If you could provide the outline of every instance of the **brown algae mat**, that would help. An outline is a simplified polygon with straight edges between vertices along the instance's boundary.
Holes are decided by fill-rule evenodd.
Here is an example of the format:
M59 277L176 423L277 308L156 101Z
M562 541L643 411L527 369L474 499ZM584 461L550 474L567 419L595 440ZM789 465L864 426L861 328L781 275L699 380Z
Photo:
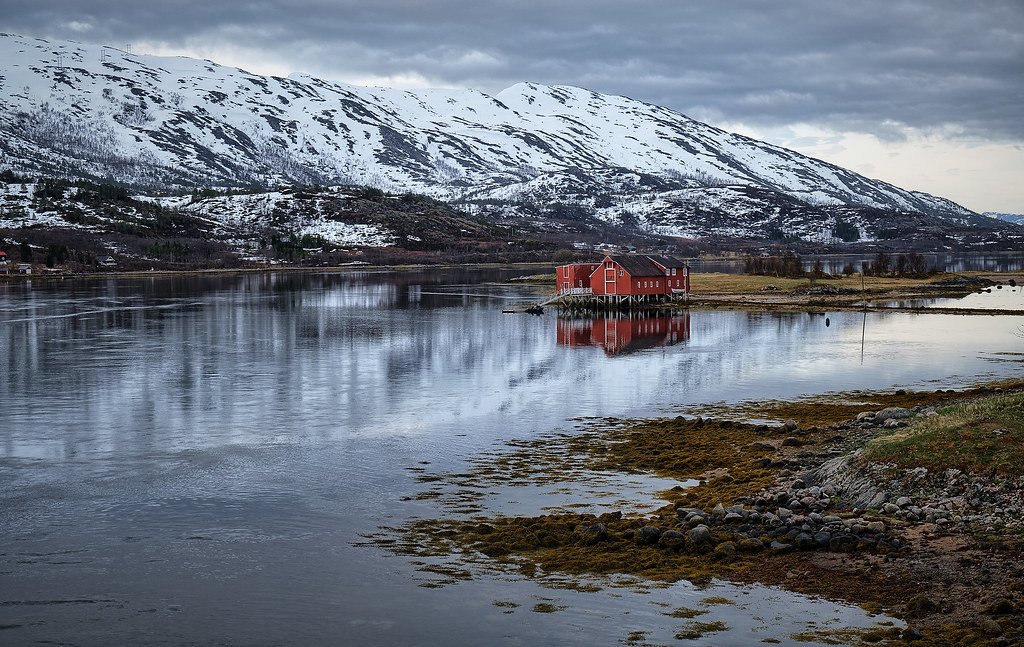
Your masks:
M479 457L470 471L460 474L420 474L424 484L449 484L456 494L432 490L458 516L416 521L373 538L373 542L400 553L518 571L526 575L562 578L553 588L581 586L572 577L626 574L654 583L687 580L701 585L717 578L740 583L760 583L854 604L906 620L908 628L882 627L869 630L831 629L790 636L791 640L846 644L1005 645L1024 640L1024 547L1019 528L959 529L887 516L880 511L850 508L826 489L802 505L784 492L800 474L894 431L853 422L864 411L930 408L1024 391L1024 381L1006 381L959 391L852 392L796 402L751 402L713 412L736 420L687 417L647 420L588 420L582 431L516 443L508 450ZM472 504L483 490L496 483L556 482L582 470L651 474L679 480L698 479L698 485L659 492L666 505L648 513L577 514L570 511L532 516L491 516ZM426 570L460 580L471 576L468 571L452 568L442 570L421 561ZM780 524L780 499L799 512ZM785 425L748 423L744 419L790 421ZM750 521L765 517L775 519L774 527Z

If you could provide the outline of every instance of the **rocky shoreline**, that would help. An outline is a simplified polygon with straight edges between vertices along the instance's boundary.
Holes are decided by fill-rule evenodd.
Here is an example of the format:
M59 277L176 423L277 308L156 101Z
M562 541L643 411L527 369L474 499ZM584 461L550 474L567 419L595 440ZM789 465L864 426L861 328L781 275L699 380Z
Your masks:
M407 546L428 547L436 554L480 554L530 572L626 573L663 581L723 579L780 586L790 590L859 604L869 611L902 618L907 626L854 632L842 629L804 637L836 644L1011 645L1024 641L1024 535L1024 478L1018 475L890 464L864 458L870 440L939 415L937 408L950 403L1024 389L1024 383L1005 388L983 387L963 392L898 393L866 398L888 406L864 407L849 419L802 428L796 419L775 426L696 417L627 422L598 431L560 439L569 455L589 456L591 468L699 478L699 485L660 493L670 503L650 515L556 513L537 517L475 517L469 520L424 520L405 529ZM851 410L826 401L802 404L807 421L846 415ZM516 461L502 463L502 467L551 459L535 444L519 449Z

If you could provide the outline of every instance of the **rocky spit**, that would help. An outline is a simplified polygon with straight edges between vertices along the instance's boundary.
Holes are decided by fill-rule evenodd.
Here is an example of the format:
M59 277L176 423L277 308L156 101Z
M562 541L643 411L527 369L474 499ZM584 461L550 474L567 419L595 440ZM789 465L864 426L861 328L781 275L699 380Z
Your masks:
M782 467L778 483L755 496L738 499L732 506L719 503L712 509L678 507L678 525L668 530L652 525L641 527L633 537L638 543L657 544L670 548L685 545L707 548L722 558L730 558L738 552L770 551L895 552L906 546L900 535L910 527L929 523L931 532L968 532L1020 528L1024 523L1024 479L971 475L954 468L934 473L923 467L908 469L860 460L863 450L858 448L873 431L904 426L914 417L938 415L933 407L893 408L861 412L856 419L838 426L839 435L820 452L804 451L806 432L791 420L783 426L791 435L774 444L760 443L779 450L777 458L759 459L762 463ZM607 531L599 522L586 530L597 540Z
M889 464L868 463L861 460L861 449L828 460L804 474L796 482L821 484L835 489L838 499L850 508L875 511L892 519L911 524L926 523L949 529L977 530L1018 529L1024 526L1024 480L992 475L969 474L954 468L930 472L925 466L905 469ZM894 408L862 412L848 429L864 432L879 428L904 427L913 417L938 415L933 407L920 407L915 409ZM999 429L989 432L995 435L1004 433Z

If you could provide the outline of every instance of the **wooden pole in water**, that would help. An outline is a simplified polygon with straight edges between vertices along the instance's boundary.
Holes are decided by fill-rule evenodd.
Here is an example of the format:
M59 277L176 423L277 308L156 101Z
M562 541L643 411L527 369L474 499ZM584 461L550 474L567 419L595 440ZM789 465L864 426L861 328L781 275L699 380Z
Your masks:
M866 316L867 312L866 309L863 313L862 324L861 354L861 366L864 362L865 334L866 328Z

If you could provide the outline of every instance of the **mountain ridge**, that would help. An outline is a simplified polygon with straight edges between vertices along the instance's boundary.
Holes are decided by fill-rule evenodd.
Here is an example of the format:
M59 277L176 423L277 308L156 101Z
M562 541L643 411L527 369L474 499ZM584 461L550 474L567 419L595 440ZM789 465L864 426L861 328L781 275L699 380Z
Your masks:
M1001 221L1017 224L1024 224L1024 214L1016 213L990 212L983 212L982 215L991 218Z
M113 48L0 34L0 52L6 60L0 92L4 142L0 147L0 161L15 171L77 175L151 187L306 183L370 185L393 191L410 190L449 200L487 199L492 192L515 194L536 175L619 168L681 182L679 188L726 184L767 188L812 204L876 207L957 219L976 217L974 212L945 199L870 179L827 162L704 124L666 107L569 86L519 82L491 96L475 90L404 90L360 87L296 73L285 77L259 75L197 59L129 54Z
M492 249L494 241L531 248L599 243L605 235L659 245L732 240L834 246L862 243L937 249L1017 245L1024 237L1024 228L979 215L947 199L873 180L821 160L705 124L663 106L564 85L514 84L492 96L476 90L365 88L297 73L285 77L260 75L199 59L132 54L113 48L0 33L0 167L40 187L47 177L128 186L171 210L148 216L146 207L113 205L111 219L96 199L78 200L76 192L92 196L93 189L43 190L41 199L28 195L13 179L0 191L0 222L5 230L45 227L92 231L94 249L125 231L133 232L135 254L147 248L146 236L188 237L163 221L191 223L199 240L206 236L203 222L215 222L221 244L241 254L268 236L312 236L339 247L445 249L408 208L335 208L367 186L399 197L416 193L447 204L447 212L430 220L463 248ZM162 201L158 195L206 187L241 188L264 197ZM485 234L469 244L459 223L467 217L484 219L499 229L470 227ZM518 242L509 231L531 232Z

